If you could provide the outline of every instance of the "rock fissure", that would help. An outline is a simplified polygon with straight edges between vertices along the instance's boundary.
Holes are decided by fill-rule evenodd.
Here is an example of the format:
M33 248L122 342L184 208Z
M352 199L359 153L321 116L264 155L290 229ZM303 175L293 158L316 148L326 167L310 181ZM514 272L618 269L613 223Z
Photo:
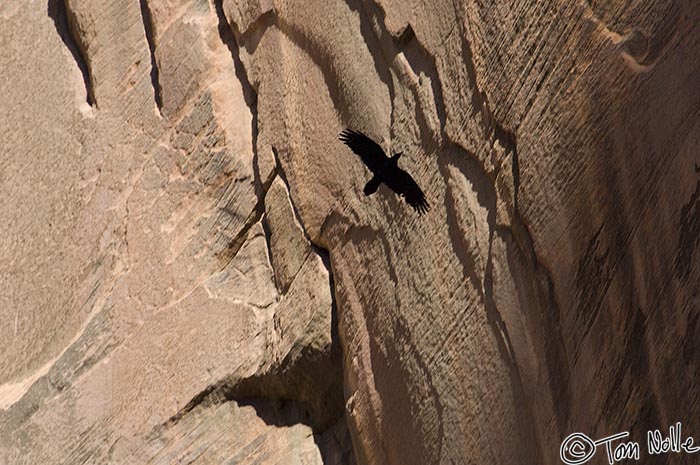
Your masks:
M57 31L63 42L70 52L81 73L85 87L86 101L88 105L96 107L97 105L95 98L89 62L86 58L84 45L76 29L75 20L71 11L69 0L49 0L48 5L48 14L53 21Z
M267 179L261 184L260 191L257 195L257 200L253 210L248 215L241 229L233 238L229 240L226 249L221 252L221 256L222 262L219 269L223 270L236 256L244 244L252 227L260 221L264 214L265 208L265 198L269 189L277 174L277 169L271 171ZM234 212L229 211L226 206L220 209L225 213L235 215Z
M151 62L151 70L150 75L154 93L155 104L159 113L162 117L162 111L163 103L161 93L161 89L158 66L156 58L156 49L152 15L148 4L148 0L139 0L140 2L141 15L145 34L149 49Z

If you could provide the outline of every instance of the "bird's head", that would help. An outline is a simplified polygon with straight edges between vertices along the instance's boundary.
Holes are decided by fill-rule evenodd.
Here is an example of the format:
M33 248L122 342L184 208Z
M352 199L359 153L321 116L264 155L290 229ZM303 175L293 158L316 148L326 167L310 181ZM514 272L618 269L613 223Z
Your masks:
M403 153L404 152L398 152L400 153L395 153L392 157L392 161L397 162L400 157Z

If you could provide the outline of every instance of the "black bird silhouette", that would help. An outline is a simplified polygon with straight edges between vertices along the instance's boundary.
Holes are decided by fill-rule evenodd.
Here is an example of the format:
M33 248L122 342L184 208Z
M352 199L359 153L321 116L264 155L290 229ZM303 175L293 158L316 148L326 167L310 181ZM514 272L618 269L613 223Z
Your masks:
M340 134L339 140L345 143L355 154L359 155L363 162L374 175L364 188L364 194L368 196L374 193L382 183L398 195L404 198L407 203L420 215L427 212L430 207L423 192L410 174L398 167L397 162L402 153L396 153L390 159L379 145L363 133L349 129L345 129Z

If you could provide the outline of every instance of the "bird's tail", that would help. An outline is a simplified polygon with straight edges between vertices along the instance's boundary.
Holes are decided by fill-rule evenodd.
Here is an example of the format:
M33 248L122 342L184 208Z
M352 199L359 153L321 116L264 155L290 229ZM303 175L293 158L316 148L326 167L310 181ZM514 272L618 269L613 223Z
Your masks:
M365 186L363 191L366 196L368 196L374 193L378 188L381 183L381 179L377 176L376 175L372 177L372 178Z

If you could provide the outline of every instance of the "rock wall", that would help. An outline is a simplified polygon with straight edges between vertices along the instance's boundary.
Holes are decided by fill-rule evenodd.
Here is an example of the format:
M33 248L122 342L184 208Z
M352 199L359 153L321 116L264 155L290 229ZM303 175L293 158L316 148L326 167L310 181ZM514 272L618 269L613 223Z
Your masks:
M348 464L559 463L559 443L569 433L580 430L595 438L626 430L643 442L646 431L679 422L692 428L700 410L697 388L700 297L700 156L700 14L690 0L617 1L227 0L9 0L0 4L0 108L1 148L0 266L0 463L259 463ZM399 163L417 179L433 208L421 217L384 187L370 198L361 194L369 173L336 136L345 126L364 131L388 150L405 153ZM662 464L686 463L686 455L659 458Z

